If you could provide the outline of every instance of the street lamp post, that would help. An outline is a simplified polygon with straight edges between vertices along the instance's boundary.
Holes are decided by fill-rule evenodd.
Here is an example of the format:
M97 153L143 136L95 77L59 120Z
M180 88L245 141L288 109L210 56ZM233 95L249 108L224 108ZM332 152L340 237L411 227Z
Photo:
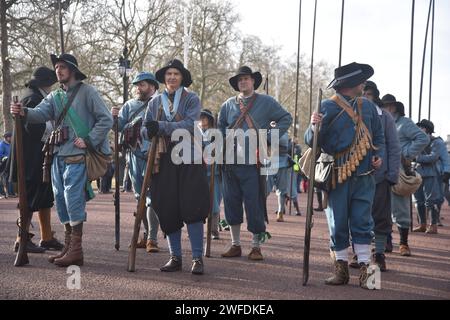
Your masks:
M119 65L118 70L123 79L123 103L125 104L128 99L128 78L131 74L132 70L131 67L131 63L129 59L128 58L128 50L126 46L123 51L123 55L119 58Z

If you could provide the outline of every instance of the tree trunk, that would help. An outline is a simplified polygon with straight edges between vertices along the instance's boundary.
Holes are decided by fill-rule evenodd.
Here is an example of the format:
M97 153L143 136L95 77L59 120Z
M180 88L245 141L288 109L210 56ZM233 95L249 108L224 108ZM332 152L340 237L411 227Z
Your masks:
M5 132L12 132L13 126L12 119L10 113L10 108L12 89L11 69L9 56L8 53L8 33L7 24L6 13L9 7L6 0L0 0L0 17L1 39L1 50L2 72L2 111L4 124L4 128Z

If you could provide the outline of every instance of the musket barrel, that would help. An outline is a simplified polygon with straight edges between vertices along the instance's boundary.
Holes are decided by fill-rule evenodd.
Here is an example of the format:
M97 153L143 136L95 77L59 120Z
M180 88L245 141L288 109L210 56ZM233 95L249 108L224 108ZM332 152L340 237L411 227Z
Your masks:
M309 265L310 245L311 233L313 221L313 211L314 189L314 182L316 161L316 157L318 149L318 139L320 128L320 123L315 128L314 132L312 149L312 153L311 160L309 164L310 168L310 174L308 188L307 206L306 223L305 230L303 270L303 286L306 286L309 278ZM317 107L315 112L320 114L320 109L322 98L322 90L320 89L319 91Z
M15 147L17 166L18 194L19 192L19 214L20 214L18 222L20 240L18 250L14 264L17 267L29 264L29 260L27 254L26 247L28 240L28 232L30 221L29 207L28 207L26 190L25 173L25 166L23 154L23 140L22 123L20 115L15 115ZM18 97L14 95L13 101L15 104L19 103Z

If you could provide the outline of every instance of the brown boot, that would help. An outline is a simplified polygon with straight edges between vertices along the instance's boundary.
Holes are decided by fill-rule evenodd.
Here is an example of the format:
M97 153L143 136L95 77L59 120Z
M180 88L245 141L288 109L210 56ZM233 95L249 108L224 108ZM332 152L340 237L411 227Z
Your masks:
M55 260L61 258L66 254L69 249L71 238L72 226L71 228L70 224L67 224L63 227L65 227L65 239L64 246L60 254L51 256L48 257L48 261L53 264Z
M146 251L149 253L156 253L160 251L160 250L156 241L152 240L148 240L146 246Z
M55 259L54 264L61 267L67 267L73 265L83 266L84 261L83 261L82 238L82 228L83 224L82 223L72 228L72 232L71 237L69 249L67 253L61 258Z
M426 224L419 224L421 225L413 229L413 232L426 232L427 229Z
M256 248L252 248L252 250L248 256L248 259L251 260L256 261L260 261L264 259L261 252L261 250L262 249L254 247Z
M411 251L408 245L400 245L400 255L403 256L411 256Z
M426 231L427 234L436 234L438 233L437 226L438 225L432 225L428 226L428 227Z
M147 235L148 234L144 233L143 237L138 240L136 247L138 249L146 249L147 247Z
M277 216L277 220L275 221L280 222L284 222L284 218L283 217L284 213L283 212L279 212Z
M232 245L230 249L226 252L221 254L222 257L227 258L236 257L240 257L242 254L241 246L238 246Z
M334 275L331 277L325 280L325 284L328 285L344 285L348 284L349 280L349 271L348 262L346 261L339 260L335 262L334 267Z

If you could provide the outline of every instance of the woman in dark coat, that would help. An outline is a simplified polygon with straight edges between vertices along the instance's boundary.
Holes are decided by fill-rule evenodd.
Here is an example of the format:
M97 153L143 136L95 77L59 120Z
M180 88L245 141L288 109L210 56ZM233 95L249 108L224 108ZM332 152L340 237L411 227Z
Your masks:
M202 154L201 145L198 153L194 152L194 142L183 140L182 144L185 150L190 149L194 159L189 159L185 153L181 164L175 164L171 156L175 145L170 139L176 129L183 129L190 134L194 134L194 123L200 119L201 105L199 98L195 93L186 90L192 83L190 72L185 68L181 61L175 59L156 73L156 77L159 82L165 84L165 91L150 101L143 126L147 129L147 136L150 140L157 135L159 140L157 160L158 172L154 173L150 189L153 207L159 218L161 229L167 236L171 257L168 263L160 269L164 272L171 272L180 271L182 267L181 236L181 229L186 223L191 244L193 261L191 270L193 274L203 274L203 226L209 210L209 192L206 168L202 163ZM157 118L161 107L161 117ZM161 148L165 144L167 148Z
M39 247L33 244L31 239L34 235L29 233L29 240L27 246L28 252L42 253L46 250L61 250L63 246L55 237L51 229L51 209L54 204L54 199L51 182L45 184L42 180L43 174L42 166L44 158L44 154L42 151L46 137L51 132L52 128L51 122L46 124L27 124L23 126L23 151L25 163L25 170L27 201L30 212L34 212L38 211L41 239ZM45 67L39 67L34 72L31 79L26 85L27 89L21 101L24 107L33 108L39 104L50 92L52 87L57 81L56 75L54 71ZM12 180L17 180L16 168L14 164ZM18 244L18 238L15 245L15 250L17 250Z

